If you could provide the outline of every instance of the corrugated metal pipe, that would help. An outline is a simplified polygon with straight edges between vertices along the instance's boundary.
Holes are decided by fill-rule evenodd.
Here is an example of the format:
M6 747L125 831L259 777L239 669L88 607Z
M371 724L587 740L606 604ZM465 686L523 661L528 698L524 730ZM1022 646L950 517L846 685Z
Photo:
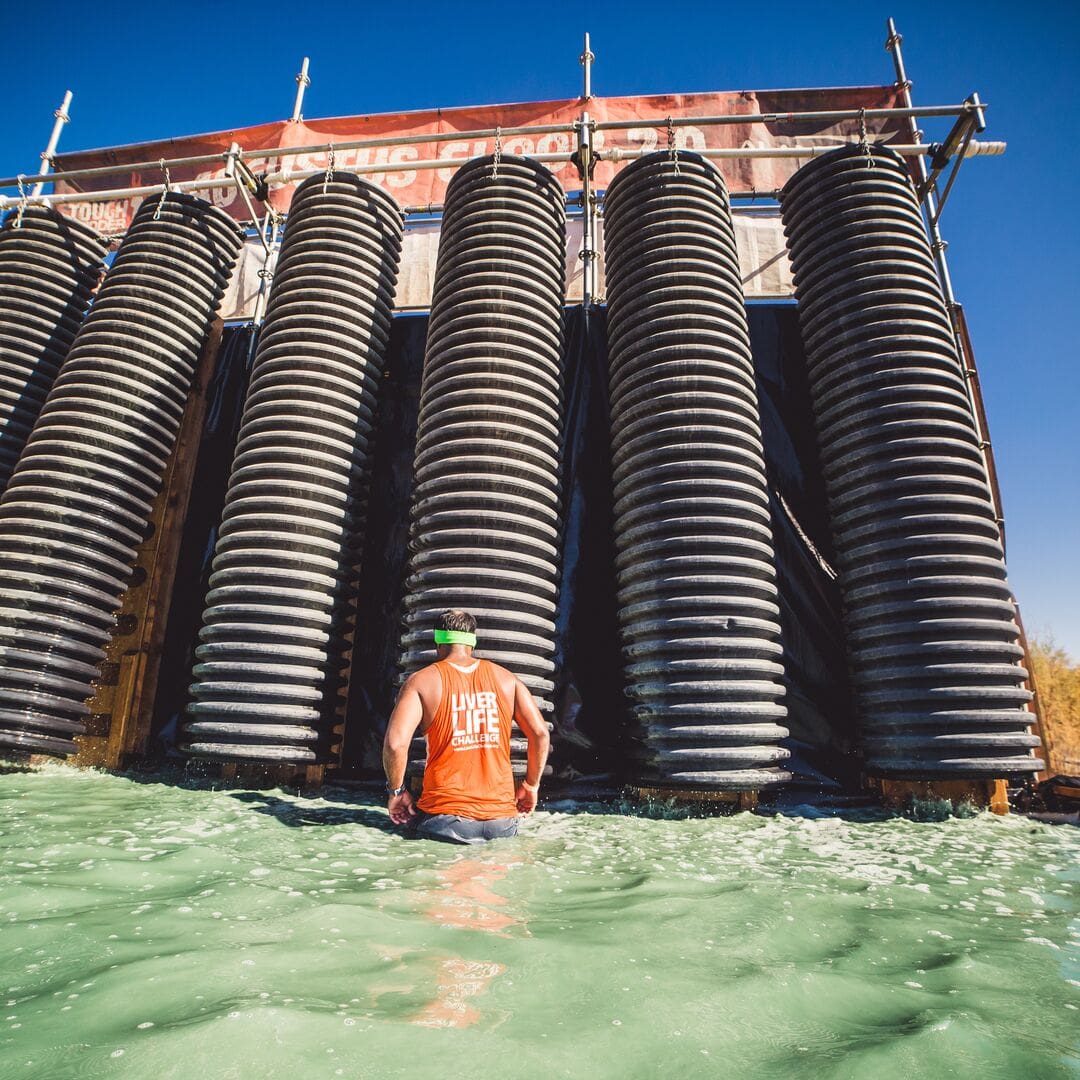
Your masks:
M564 194L544 166L518 156L476 158L457 171L447 190L424 365L416 451L401 666L407 674L436 659L431 634L437 614L448 608L463 608L477 615L480 654L513 670L534 693L545 715L552 711L555 614L559 580L558 551L561 523L559 468L563 425L562 310L565 282ZM514 740L515 769L524 770L524 740Z
M777 743L786 736L782 657L769 503L751 351L728 195L718 169L696 154L660 152L643 157L616 176L605 198L605 244L619 614L627 684L640 736L638 779L667 786L723 790L757 789L789 779L780 765L790 754Z
M902 777L992 777L1037 771L1025 680L999 532L970 398L915 195L904 160L887 148L850 146L824 156L800 169L783 189L782 209L791 255L843 598L847 642L866 767L874 774Z
M363 541L374 416L388 340L403 228L400 210L388 195L354 175L337 172L304 181L293 198L255 358L213 563L182 746L195 756L281 763L326 762L347 659L348 605L355 601L356 565Z
M60 755L75 751L74 736L83 733L87 706L116 618L115 613L130 577L179 428L197 362L207 342L220 299L242 241L240 230L219 210L192 196L171 193L146 199L140 207L50 393L0 504L0 745Z
M0 495L4 491L46 397L76 335L103 270L106 245L92 230L50 208L30 206L21 214L12 211L0 230Z

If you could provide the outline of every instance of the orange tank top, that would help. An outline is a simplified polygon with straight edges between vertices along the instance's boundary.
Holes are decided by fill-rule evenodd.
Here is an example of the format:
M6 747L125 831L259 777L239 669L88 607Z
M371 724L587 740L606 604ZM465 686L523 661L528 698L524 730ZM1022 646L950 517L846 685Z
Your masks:
M434 665L441 678L442 688L440 703L426 735L427 757L422 793L417 806L426 813L459 815L479 821L516 816L515 790L510 758L510 739L513 710L498 686L492 663L478 658L466 673L448 661L439 661Z

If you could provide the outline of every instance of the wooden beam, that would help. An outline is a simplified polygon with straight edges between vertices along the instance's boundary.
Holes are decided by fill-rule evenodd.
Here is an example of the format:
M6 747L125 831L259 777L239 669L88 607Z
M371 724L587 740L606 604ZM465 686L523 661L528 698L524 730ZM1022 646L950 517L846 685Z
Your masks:
M938 780L901 780L882 778L866 778L866 787L877 793L886 807L899 810L908 809L915 800L926 801L948 801L955 807L965 803L1001 815L1009 814L1009 807L1006 781L1002 779Z
M128 589L124 592L113 637L106 647L106 655L90 706L86 735L75 737L79 750L72 760L76 765L122 769L147 753L163 645L175 583L177 565L207 406L207 388L213 372L223 332L223 321L216 319L197 364L174 450L168 461L159 494L153 503L147 537L137 550L137 558Z
M324 781L326 765L288 764L275 765L252 762L226 762L221 765L221 777L229 786L260 790L293 787L308 790L320 788Z
M722 791L706 789L689 789L641 786L634 785L628 789L635 798L651 801L668 801L683 805L697 805L706 804L717 809L726 809L731 812L755 810L759 801L759 794L757 790L741 791Z

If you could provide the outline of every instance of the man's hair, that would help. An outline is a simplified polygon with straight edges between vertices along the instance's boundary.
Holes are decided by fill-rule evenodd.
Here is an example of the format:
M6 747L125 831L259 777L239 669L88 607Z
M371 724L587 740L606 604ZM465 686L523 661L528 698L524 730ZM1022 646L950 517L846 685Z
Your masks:
M436 630L457 631L471 633L476 633L477 621L471 613L458 609L443 611L436 621Z

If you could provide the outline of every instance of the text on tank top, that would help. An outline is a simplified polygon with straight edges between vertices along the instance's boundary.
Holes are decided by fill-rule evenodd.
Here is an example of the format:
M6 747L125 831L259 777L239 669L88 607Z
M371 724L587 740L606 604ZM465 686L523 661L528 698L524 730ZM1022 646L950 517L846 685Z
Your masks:
M441 679L442 691L438 708L426 733L427 759L419 808L429 814L452 814L479 820L492 820L516 815L515 790L510 758L510 741L513 709L498 685L493 666L489 661L477 659L464 670L448 661L439 661L434 665Z

